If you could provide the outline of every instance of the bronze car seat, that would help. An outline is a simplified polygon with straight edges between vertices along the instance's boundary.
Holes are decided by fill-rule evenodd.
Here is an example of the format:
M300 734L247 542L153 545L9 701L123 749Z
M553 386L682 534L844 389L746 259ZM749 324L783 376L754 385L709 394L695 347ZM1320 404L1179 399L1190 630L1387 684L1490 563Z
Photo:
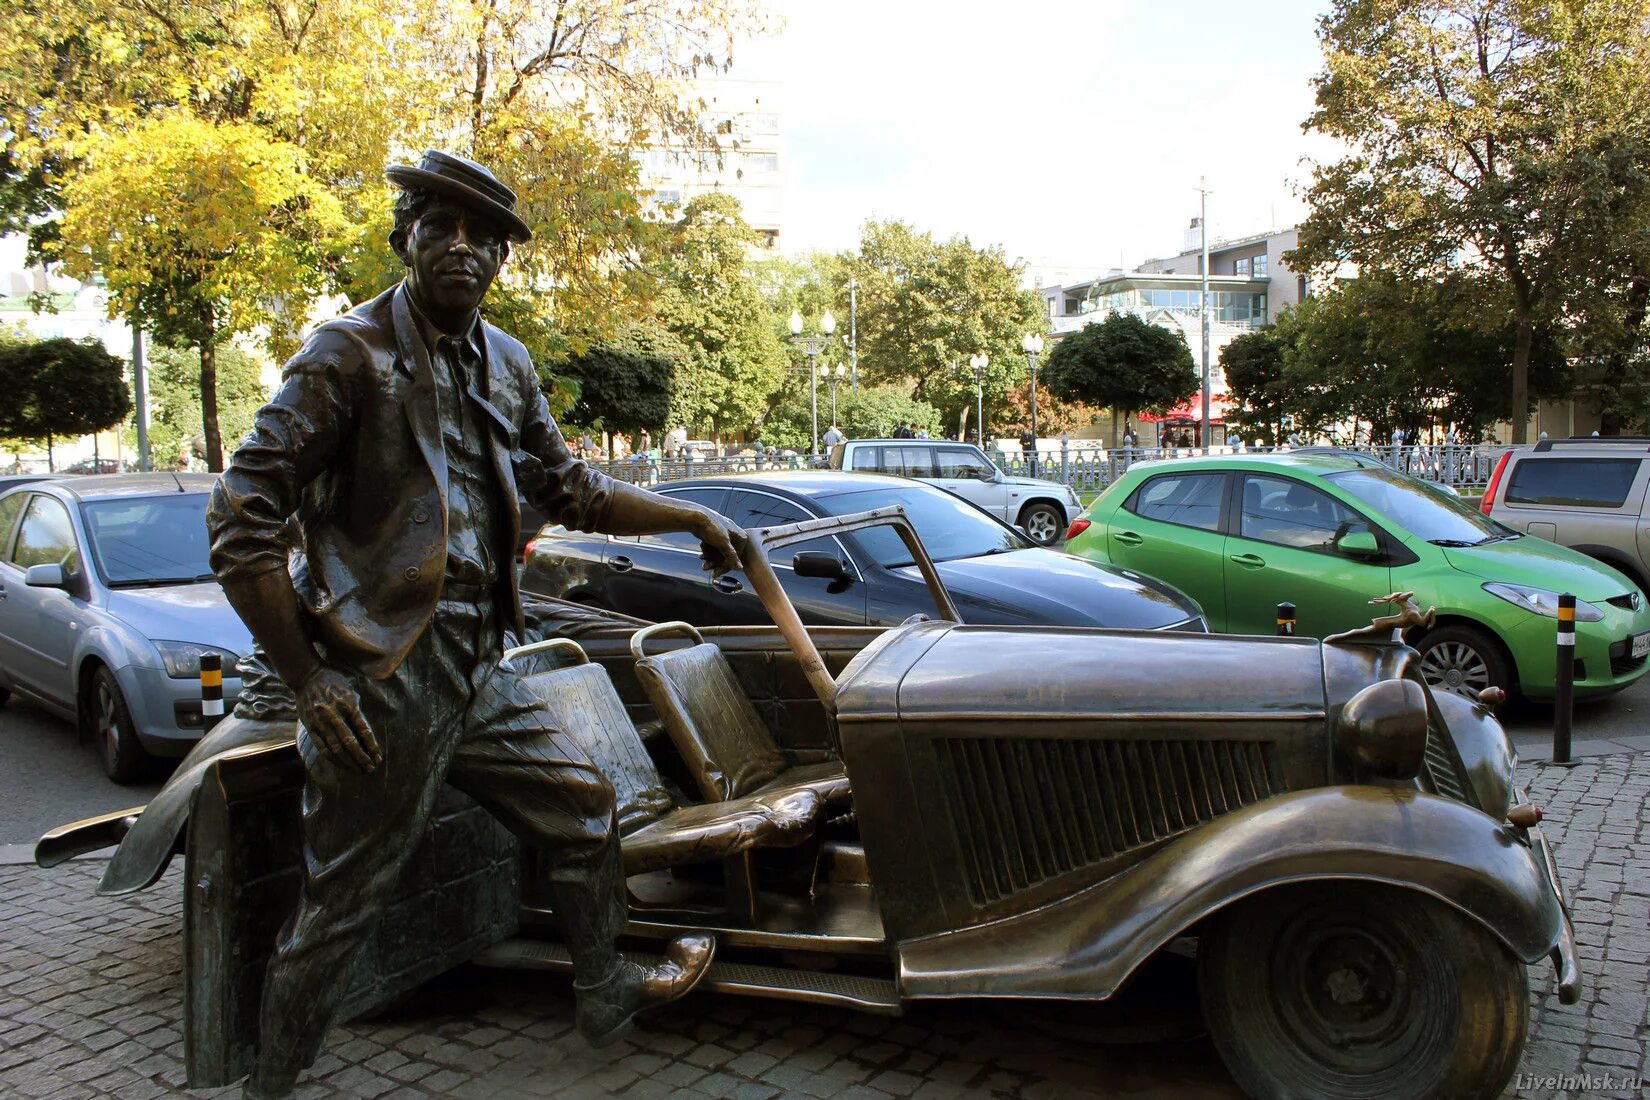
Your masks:
M828 802L846 801L850 793L848 776L841 760L790 767L718 645L707 643L692 625L679 621L652 625L636 632L629 641L638 680L707 801L722 802L743 797L776 796L790 790L809 790ZM646 655L646 639L665 633L685 633L695 645Z
M604 667L591 662L578 642L558 637L508 650L504 659L513 662L556 649L574 655L575 664L529 674L524 678L541 697L544 709L611 782L615 790L623 866L627 875L698 863L727 860L760 848L798 846L811 838L824 809L824 796L807 786L793 786L754 793L749 796L696 805L676 805Z

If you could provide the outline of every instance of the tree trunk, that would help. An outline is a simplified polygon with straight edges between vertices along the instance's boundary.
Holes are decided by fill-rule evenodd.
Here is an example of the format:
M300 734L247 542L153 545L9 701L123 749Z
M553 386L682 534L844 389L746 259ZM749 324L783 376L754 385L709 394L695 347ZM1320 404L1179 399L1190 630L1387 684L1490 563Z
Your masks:
M218 413L215 345L209 338L201 341L199 348L201 362L200 373L200 384L204 442L208 471L220 472L224 469L222 441Z
M1534 338L1533 323L1527 308L1517 309L1512 375L1511 411L1512 415L1512 443L1517 445L1528 442L1529 399L1528 388L1528 378Z
M48 432L46 437L48 456L48 472L55 472L55 463L53 445L53 438L52 434Z

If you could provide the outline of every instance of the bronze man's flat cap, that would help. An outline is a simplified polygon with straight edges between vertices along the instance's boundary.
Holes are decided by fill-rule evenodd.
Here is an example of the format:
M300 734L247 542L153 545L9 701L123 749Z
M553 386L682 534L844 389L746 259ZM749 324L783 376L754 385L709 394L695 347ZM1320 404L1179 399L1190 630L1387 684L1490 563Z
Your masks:
M511 241L522 242L530 240L532 235L526 223L514 213L515 193L495 177L488 169L473 161L435 150L427 150L418 166L396 165L387 168L386 175L390 181L405 189L423 189L439 193L463 205L493 218L503 227Z

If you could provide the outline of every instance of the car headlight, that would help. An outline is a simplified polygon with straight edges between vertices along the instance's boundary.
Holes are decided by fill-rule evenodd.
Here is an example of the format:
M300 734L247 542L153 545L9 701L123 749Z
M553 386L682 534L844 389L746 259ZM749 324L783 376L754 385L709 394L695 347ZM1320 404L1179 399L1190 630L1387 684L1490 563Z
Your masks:
M1371 684L1357 692L1344 706L1336 722L1335 736L1340 749L1359 771L1391 779L1410 779L1419 773L1424 761L1429 717L1425 690L1418 682L1391 678Z
M159 652L169 677L180 679L198 678L200 671L200 656L206 653L217 653L222 661L222 669L225 676L233 676L237 674L238 655L223 648L203 644L154 639L153 643Z
M1500 582L1487 582L1482 585L1484 590L1529 612L1549 618L1557 619L1559 593L1534 587ZM1603 619L1603 614L1596 606L1578 599L1576 603L1576 622L1597 622Z

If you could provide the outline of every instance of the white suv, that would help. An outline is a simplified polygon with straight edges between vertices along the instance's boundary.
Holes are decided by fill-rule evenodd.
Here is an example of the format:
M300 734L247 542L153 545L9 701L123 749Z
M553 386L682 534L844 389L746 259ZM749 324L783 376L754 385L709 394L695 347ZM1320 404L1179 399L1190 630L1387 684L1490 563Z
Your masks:
M1068 486L1035 478L1005 476L976 445L944 440L900 439L849 440L832 448L829 461L831 468L913 477L935 484L973 503L997 517L1024 530L1031 539L1044 547L1057 543L1080 510L1078 495Z

